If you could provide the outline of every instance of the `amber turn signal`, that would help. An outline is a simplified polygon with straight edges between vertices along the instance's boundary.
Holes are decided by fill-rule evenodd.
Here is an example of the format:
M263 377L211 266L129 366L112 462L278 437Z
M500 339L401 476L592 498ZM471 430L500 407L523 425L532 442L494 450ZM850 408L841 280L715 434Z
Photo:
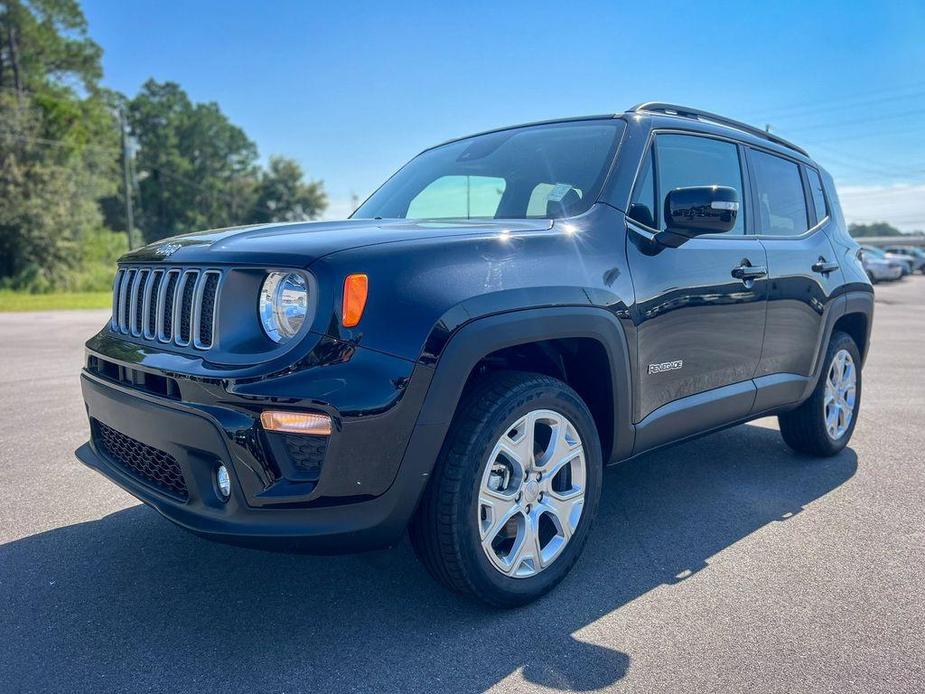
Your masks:
M351 274L345 278L342 311L342 323L344 327L354 327L359 323L364 310L368 292L368 278L366 274Z
M261 423L265 430L286 433L303 434L321 436L329 436L332 432L332 420L327 414L317 413L278 411L265 411L261 413Z

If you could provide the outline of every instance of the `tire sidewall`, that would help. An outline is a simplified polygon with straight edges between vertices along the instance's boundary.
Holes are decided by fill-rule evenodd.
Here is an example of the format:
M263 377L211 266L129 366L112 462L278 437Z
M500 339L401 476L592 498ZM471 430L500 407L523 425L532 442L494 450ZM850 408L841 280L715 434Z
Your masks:
M498 404L497 411L509 413L495 427L485 427L477 435L470 450L474 453L478 451L479 463L468 468L467 476L460 488L461 498L457 510L458 527L462 529L462 537L458 538L467 576L481 594L505 595L504 603L514 605L528 602L548 591L565 577L581 552L593 524L600 498L602 475L602 464L599 438L594 422L583 401L566 384L535 387L526 393L514 394ZM483 475L496 442L515 422L529 412L541 409L551 410L563 415L576 427L584 448L586 468L586 488L584 505L578 527L563 551L549 566L533 576L525 578L511 578L498 571L482 549L477 521L477 498Z

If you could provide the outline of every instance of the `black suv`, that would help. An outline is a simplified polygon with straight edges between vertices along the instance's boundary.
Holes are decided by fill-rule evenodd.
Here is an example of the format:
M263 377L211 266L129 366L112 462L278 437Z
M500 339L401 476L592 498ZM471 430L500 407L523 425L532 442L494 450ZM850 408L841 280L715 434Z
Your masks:
M831 178L803 150L768 133L714 114L668 104L646 103L621 114L568 119L500 129L427 149L395 174L345 222L261 225L185 235L129 253L119 262L111 322L88 342L82 385L92 437L77 457L173 521L209 539L338 552L395 544L408 528L414 547L432 575L449 587L502 607L525 603L548 591L568 572L583 548L598 508L603 468L664 445L766 415L777 415L784 440L798 452L828 457L845 447L856 424L873 311L873 292L846 227Z

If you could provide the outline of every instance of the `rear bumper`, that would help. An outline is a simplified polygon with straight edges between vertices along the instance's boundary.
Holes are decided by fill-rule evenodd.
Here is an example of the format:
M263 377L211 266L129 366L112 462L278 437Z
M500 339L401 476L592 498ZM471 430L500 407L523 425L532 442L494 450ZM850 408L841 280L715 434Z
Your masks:
M409 444L392 484L381 495L334 499L306 494L300 502L295 492L304 483L285 481L286 497L255 495L263 474L248 453L253 425L251 418L238 410L171 401L139 393L85 373L80 377L93 437L76 451L77 458L178 525L214 540L272 548L327 552L346 552L392 545L401 537L425 485L433 458L414 453L421 447ZM100 441L99 430L100 423L144 446L156 449L174 460L182 472L185 488L182 497L158 486L137 473ZM220 463L228 467L232 480L232 494L225 503L215 488L214 473Z

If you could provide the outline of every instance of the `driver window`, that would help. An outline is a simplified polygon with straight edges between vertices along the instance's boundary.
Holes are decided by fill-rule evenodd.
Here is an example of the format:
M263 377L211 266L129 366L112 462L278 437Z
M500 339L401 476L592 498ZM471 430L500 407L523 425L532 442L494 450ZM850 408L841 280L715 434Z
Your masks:
M671 190L684 187L720 185L733 188L739 193L740 211L746 207L738 149L737 145L726 141L705 137L669 134L657 136L656 143L658 189L663 198ZM740 213L730 234L744 234L745 226L744 214ZM665 221L659 220L659 229L665 229Z

